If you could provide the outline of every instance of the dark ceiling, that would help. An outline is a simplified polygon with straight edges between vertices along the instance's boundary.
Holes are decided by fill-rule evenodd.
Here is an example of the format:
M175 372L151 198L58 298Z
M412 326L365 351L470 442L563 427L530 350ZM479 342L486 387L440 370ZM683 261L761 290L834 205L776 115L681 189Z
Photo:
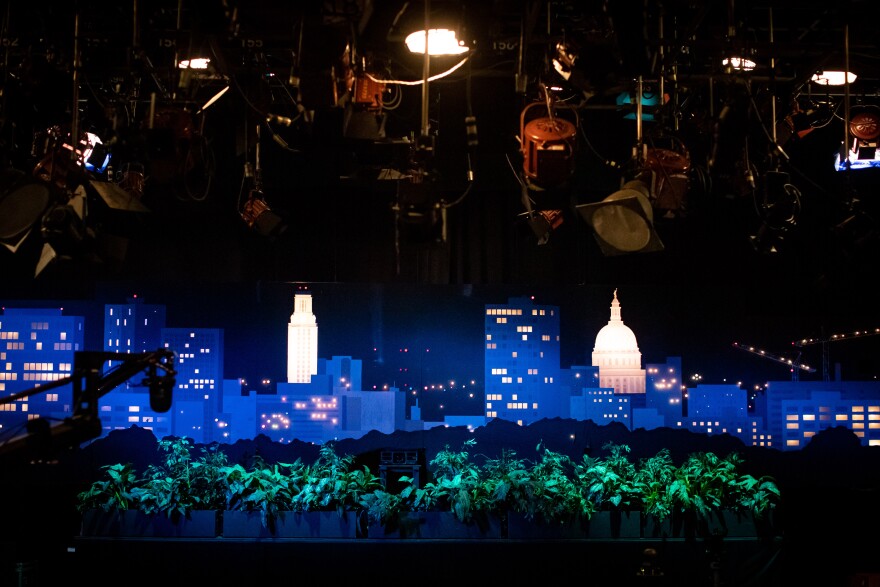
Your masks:
M409 19L425 21L425 6L418 2L165 1L85 2L6 3L3 23L4 61L1 145L7 164L0 204L0 259L7 289L128 279L538 284L642 283L675 286L694 280L724 287L755 279L824 293L858 288L871 273L877 248L873 198L877 184L876 169L835 172L833 160L847 134L846 115L876 109L880 82L876 28L869 2L763 2L655 1L627 2L431 1L431 21L452 12L474 50L461 57L432 58L427 76L423 57L406 53L401 41ZM673 183L668 167L648 168L671 183L649 193L658 248L608 253L581 208L601 201L647 170L636 144L656 154L683 154L687 163ZM575 129L570 156L546 164L563 168L563 181L524 178L522 131L534 115L568 119ZM113 173L70 170L56 160L72 126L95 132L106 144ZM843 66L846 61L860 77L848 87L831 89L808 83L814 72ZM209 55L212 69L187 75L174 68L175 56ZM750 74L724 69L720 59L733 53L750 56L758 65ZM560 46L576 56L567 80L553 65ZM31 203L34 181L51 184L47 202ZM73 217L66 209L71 201L86 201L86 210ZM252 227L251 204L270 208ZM57 256L44 267L38 262L48 243ZM641 87L643 121L633 115Z

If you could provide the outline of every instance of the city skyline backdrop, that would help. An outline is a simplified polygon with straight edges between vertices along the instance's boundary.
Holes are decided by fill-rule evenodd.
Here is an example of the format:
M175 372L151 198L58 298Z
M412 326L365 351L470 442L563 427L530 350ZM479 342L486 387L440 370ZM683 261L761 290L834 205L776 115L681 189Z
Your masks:
M297 289L308 288L319 330L318 351L320 357L349 356L363 361L363 386L365 390L393 387L406 390L456 381L456 389L418 395L424 414L482 414L484 357L483 313L486 303L505 303L510 296L534 296L536 303L560 307L560 366L589 365L596 334L607 323L614 286L558 287L393 285L277 282L247 284L206 284L175 288L173 284L100 284L89 297L1 300L4 307L64 307L63 315L84 315L86 350L103 349L103 304L122 303L135 295L145 303L166 305L168 327L224 329L224 378L245 378L248 388L260 390L261 380L284 381L286 376L286 328ZM794 312L782 315L772 306L756 307L734 289L717 289L709 296L705 288L692 288L688 300L659 288L625 285L618 288L623 322L635 332L643 364L665 362L667 356L681 356L684 384L741 382L746 390L767 381L791 380L788 366L734 348L733 342L759 347L772 354L795 359L798 349L790 344L796 339L828 337L835 332L848 333L875 326L847 313L852 306L838 308L840 329L819 333L812 315L808 321ZM829 343L830 380L837 378L836 365L843 380L876 380L874 360L880 336ZM816 369L813 373L799 372L801 380L822 379L822 344L803 347L800 361ZM475 381L479 397L469 396L473 389Z

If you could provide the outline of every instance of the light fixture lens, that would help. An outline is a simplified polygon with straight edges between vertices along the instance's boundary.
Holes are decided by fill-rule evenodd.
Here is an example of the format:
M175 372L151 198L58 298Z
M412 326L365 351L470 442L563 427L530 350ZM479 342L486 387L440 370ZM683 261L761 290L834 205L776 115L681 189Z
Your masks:
M746 58L738 57L729 57L723 59L722 63L725 68L729 67L730 68L737 71L752 71L755 69L756 65L755 61Z
M851 72L835 71L821 71L814 74L811 79L812 82L820 85L833 86L843 85L847 83L852 83L857 79L857 75Z
M429 55L456 55L467 52L470 49L461 41L457 40L455 31L447 29L430 29L428 32L428 51ZM425 46L425 30L420 30L412 33L406 37L405 42L409 50L414 53L424 54Z
M210 62L210 58L196 58L192 59L185 59L180 61L178 65L179 69L198 69L203 70L207 69Z

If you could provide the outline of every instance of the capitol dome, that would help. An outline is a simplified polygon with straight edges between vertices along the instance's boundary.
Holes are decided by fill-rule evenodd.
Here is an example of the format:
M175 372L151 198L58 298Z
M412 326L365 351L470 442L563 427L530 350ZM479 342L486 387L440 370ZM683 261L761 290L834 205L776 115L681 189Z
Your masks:
M636 338L632 330L622 323L609 324L605 326L598 332L595 343L594 350L599 351L629 351L638 349Z
M609 321L597 334L594 347L594 351L600 352L617 351L638 351L638 346L635 335L631 329L624 324L620 316L620 305L617 296L617 291L615 290L611 308L611 317Z
M646 372L641 367L641 355L634 332L622 322L620 305L615 289L612 303L610 320L597 334L592 355L592 365L599 368L599 387L614 389L615 393L645 393Z

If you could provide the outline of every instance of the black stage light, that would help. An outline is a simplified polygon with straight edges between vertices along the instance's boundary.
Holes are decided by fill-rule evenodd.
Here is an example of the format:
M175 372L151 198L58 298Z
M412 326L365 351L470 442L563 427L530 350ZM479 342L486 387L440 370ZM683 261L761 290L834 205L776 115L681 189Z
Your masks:
M252 191L248 199L244 204L241 213L242 218L249 227L254 229L260 234L266 237L275 239L286 231L287 226L283 219L271 209L269 205L261 193L257 191Z

